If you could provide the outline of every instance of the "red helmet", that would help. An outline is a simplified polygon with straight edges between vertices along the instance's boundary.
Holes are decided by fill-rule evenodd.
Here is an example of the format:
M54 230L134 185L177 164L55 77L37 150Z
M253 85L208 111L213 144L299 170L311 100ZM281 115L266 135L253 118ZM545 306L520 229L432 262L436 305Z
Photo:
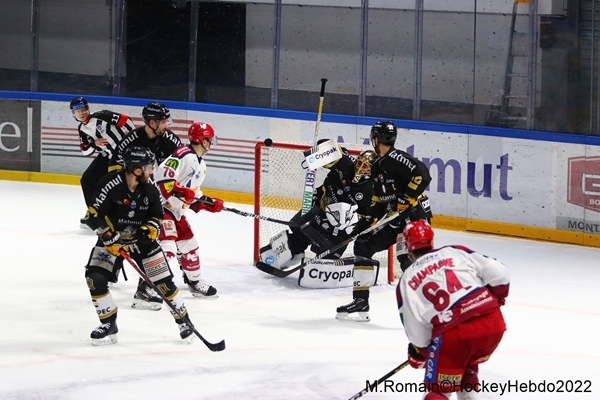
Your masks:
M214 130L211 125L205 123L199 122L194 122L189 128L188 132L188 136L190 143L202 143L205 138L211 142L215 136Z
M403 237L408 251L411 252L422 249L429 249L433 248L433 242L434 234L432 228L426 220L416 220L408 223L405 227L403 233Z

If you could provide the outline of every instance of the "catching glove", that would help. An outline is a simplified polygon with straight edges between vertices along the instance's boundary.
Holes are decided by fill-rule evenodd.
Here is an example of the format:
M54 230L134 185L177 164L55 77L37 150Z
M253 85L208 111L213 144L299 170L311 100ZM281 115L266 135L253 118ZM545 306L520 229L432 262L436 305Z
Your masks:
M409 343L408 348L408 361L412 368L421 369L425 367L426 362L427 348L419 348L415 346L411 343Z
M196 191L187 187L183 186L181 186L179 182L175 182L172 191L173 195L174 195L182 200L186 203L191 204L195 201L196 197Z
M197 213L201 210L206 210L214 213L222 211L224 209L224 205L222 200L217 198L211 198L206 196L202 196L200 200L192 204L189 208Z
M102 239L106 234L99 234L101 240L105 248L108 252L114 256L120 256L120 250L123 249L129 253L129 247L123 243L120 234L117 232L113 232L111 237L107 239Z
M139 243L143 245L148 245L157 240L159 233L159 229L160 225L155 219L151 219L145 223L147 224L142 225L138 228L136 233L136 237Z

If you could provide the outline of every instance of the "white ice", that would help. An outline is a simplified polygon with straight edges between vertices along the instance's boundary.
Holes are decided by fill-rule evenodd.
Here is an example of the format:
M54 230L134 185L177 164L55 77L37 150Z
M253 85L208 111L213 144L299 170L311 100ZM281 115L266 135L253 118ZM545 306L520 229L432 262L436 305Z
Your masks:
M342 322L334 319L335 307L351 301L351 289L309 290L297 287L295 276L279 280L252 267L252 219L226 212L193 214L189 217L201 245L202 272L205 279L219 290L220 298L213 300L196 299L183 290L192 321L207 340L215 342L225 338L227 349L213 354L198 340L189 346L179 339L178 329L166 308L158 312L130 309L137 277L133 269L127 268L128 281L121 281L111 290L119 309L119 342L113 346L91 347L89 333L99 324L84 280L84 267L96 236L78 227L85 210L80 189L74 186L0 181L0 399L20 400L219 399L347 399L365 387L365 381L379 378L406 360L407 339L398 316L393 285L380 285L371 290L371 323ZM491 384L572 381L590 381L592 393L514 393L481 393L481 399L600 399L600 249L437 230L436 245L459 243L501 260L512 269L511 292L503 311L509 329L491 360L480 367L480 379ZM391 377L394 383L422 382L423 371L408 367ZM421 399L421 393L384 393L367 393L363 399ZM247 205L226 204L231 207L252 211Z

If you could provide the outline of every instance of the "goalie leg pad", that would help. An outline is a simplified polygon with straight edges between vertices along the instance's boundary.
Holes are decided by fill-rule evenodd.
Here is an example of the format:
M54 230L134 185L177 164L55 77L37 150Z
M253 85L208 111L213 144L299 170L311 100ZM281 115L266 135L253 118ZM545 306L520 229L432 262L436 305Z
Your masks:
M261 261L268 265L279 268L292 259L292 253L289 246L287 231L283 231L270 239L270 244L260 249L260 253Z
M299 286L309 288L329 288L352 287L354 282L353 275L353 269L354 257L335 260L330 260L326 259L316 260L306 265L300 272L298 283Z

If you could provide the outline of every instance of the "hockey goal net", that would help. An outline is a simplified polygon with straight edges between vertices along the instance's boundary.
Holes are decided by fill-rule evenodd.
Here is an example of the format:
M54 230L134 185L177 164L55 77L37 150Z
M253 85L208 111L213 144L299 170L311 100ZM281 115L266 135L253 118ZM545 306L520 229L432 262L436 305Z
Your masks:
M305 158L303 151L312 148L312 143L304 143L274 142L269 147L260 141L255 148L255 166L254 213L279 220L290 220L302 207L306 170L301 166ZM287 228L283 225L263 220L254 219L254 262L258 261L260 248L268 244L272 237ZM392 283L400 274L400 268L395 258L394 245L386 251L382 251L374 256L380 263L380 282L385 275L388 283ZM372 149L369 145L349 144L342 144L353 157L357 157L361 152ZM316 172L314 189L319 187L323 182L329 170L320 167ZM344 252L344 257L353 255L353 243ZM306 251L308 257L314 256L314 252Z

